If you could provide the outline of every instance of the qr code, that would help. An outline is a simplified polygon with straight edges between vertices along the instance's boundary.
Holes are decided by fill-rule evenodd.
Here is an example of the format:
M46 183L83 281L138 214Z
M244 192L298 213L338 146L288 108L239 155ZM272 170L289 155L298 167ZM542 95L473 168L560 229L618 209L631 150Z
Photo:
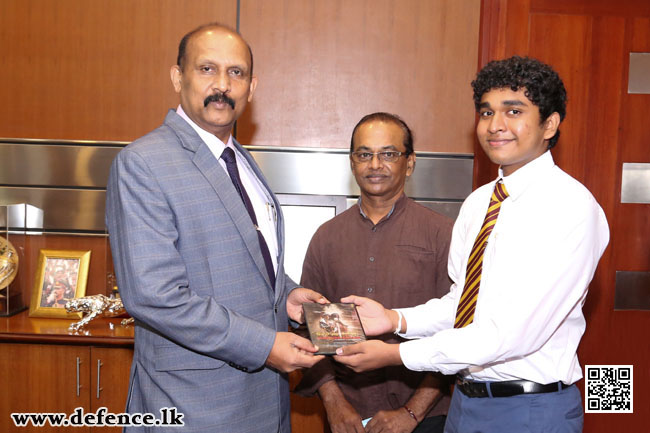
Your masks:
M585 373L586 381L585 390L585 413L633 413L633 365L585 365Z

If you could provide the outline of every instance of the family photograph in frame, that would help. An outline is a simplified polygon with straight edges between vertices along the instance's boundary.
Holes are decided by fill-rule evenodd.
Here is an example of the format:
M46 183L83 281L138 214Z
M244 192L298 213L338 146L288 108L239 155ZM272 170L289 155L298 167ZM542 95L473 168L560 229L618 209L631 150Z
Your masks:
M40 251L31 299L29 317L52 317L76 319L81 317L82 313L66 313L65 305L69 300L85 296L91 251L44 250Z

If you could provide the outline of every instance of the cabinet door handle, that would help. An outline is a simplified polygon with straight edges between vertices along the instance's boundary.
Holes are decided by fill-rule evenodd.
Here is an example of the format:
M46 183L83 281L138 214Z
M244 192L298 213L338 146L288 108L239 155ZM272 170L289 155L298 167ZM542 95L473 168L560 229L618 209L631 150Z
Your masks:
M96 398L99 399L100 397L100 391L104 390L100 387L100 383L101 367L104 364L102 364L100 359L98 359L97 362L97 381L96 394Z
M81 389L80 380L80 365L82 361L81 361L80 357L76 357L76 396L79 397L80 395L80 387Z

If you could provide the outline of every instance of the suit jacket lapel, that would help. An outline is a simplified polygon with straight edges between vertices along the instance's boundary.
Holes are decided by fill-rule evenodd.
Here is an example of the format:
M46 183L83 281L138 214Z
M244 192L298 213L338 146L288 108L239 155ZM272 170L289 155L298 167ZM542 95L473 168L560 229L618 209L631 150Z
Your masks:
M271 288L270 282L261 252L258 237L245 206L233 185L229 176L221 167L208 147L188 124L171 109L165 121L170 127L176 131L180 138L183 146L194 153L192 161L212 186L241 235L252 258L267 284ZM253 163L254 171L259 176L259 171Z

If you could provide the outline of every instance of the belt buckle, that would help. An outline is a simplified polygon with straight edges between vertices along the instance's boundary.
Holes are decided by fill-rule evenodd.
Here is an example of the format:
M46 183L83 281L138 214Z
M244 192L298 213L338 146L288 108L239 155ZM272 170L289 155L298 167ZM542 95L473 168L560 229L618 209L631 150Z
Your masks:
M471 392L469 388L469 386L470 382L464 378L460 376L457 376L457 385L461 388L463 388L465 393L467 394Z
M469 381L462 377L458 376L457 379L457 384L462 392L467 396L471 398L486 397L480 391L476 389L473 382Z

